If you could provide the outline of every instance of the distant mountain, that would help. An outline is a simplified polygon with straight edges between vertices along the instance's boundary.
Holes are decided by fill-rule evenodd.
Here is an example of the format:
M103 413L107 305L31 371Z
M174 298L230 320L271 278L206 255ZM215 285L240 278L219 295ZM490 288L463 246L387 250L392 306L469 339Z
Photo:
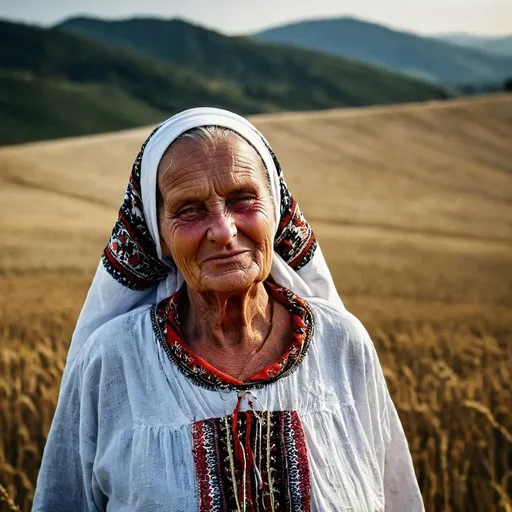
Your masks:
M454 33L450 34L443 34L436 37L438 39L465 47L467 47L493 54L508 57L512 57L512 35L499 37L477 36L469 34L459 33Z
M339 18L308 21L284 25L260 32L253 36L259 40L283 44L290 44L360 61L386 68L392 71L425 78L445 84L454 85L501 82L512 73L512 59L488 54L471 48L465 48L439 40L423 37L350 18Z
M234 39L178 22L186 41L179 48L188 58L177 63L160 55L152 56L128 45L124 48L55 28L47 29L0 21L0 144L125 128L158 121L176 112L193 106L204 105L223 107L244 114L285 110L306 110L358 105L393 103L447 97L444 89L377 70L369 67L306 51L285 49L245 39ZM149 25L150 34L158 40L158 31Z

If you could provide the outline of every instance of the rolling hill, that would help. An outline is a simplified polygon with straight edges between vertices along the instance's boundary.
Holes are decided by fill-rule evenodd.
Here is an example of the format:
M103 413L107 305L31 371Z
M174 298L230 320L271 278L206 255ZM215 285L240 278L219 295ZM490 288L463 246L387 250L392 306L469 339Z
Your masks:
M357 60L398 72L419 77L443 84L458 85L500 83L512 74L512 57L506 57L491 55L472 48L466 48L435 39L423 37L351 18L338 18L307 21L283 25L260 32L254 35L257 40L297 46Z
M132 52L126 52L95 41L85 39L54 29L47 30L36 27L0 21L0 111L4 121L0 130L0 144L20 142L126 128L160 120L173 113L202 103L229 108L245 113L278 110L275 104L264 105L246 95L238 88L229 84L214 84L199 76L171 64L144 57Z
M93 133L103 130L112 131L159 121L165 115L162 111L134 98L119 88L109 84L83 84L60 79L38 77L26 72L7 72L0 69L0 110L2 121L0 125L0 144L12 144L36 140L51 139Z
M161 55L148 55L129 46L125 48L58 29L47 29L0 21L0 112L4 120L0 129L0 144L4 144L127 128L161 120L176 112L193 106L204 105L224 107L244 114L290 110L324 109L333 107L391 103L424 100L449 96L442 88L407 79L363 65L311 52L290 50L245 40L241 41L178 22L175 31L179 37L189 32L189 42L181 46L179 53L185 56L184 60L173 62ZM157 37L159 32L150 25L146 36Z

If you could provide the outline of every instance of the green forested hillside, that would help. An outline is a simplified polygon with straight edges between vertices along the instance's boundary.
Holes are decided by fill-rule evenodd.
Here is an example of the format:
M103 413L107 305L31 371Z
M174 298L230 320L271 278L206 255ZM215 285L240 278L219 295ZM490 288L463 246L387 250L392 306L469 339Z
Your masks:
M276 47L243 39L230 38L185 24L194 36L183 48L189 62L174 62L159 55L149 55L139 51L67 32L60 29L47 29L0 21L0 115L2 119L0 130L0 144L12 143L121 129L158 121L183 109L202 105L224 107L243 114L289 110L312 110L348 106L407 102L446 97L448 93L442 88L403 78L371 67L310 52ZM212 41L222 41L222 45L206 43L211 35ZM158 30L150 30L158 40Z
M77 83L53 78L40 77L25 73L0 71L0 110L1 114L0 131L0 143L5 144L12 144L34 140L48 139L107 131L112 131L157 122L165 116L161 111L133 98L118 87L111 85Z
M199 99L210 104L223 104L246 111L255 111L258 107L256 102L244 97L237 88L231 87L227 84L221 87L202 77L166 62L148 58L133 52L124 51L96 41L75 36L56 29L43 29L31 26L0 22L0 69L15 71L28 71L39 77L56 78L78 83L92 83L113 85L119 87L135 98L146 103L155 108L173 111L195 105Z

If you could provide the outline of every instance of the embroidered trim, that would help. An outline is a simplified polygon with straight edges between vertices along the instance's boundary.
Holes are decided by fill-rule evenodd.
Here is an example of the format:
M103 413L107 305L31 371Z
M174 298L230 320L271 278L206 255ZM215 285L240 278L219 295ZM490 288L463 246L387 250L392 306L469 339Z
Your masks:
M297 271L309 263L313 257L318 245L314 234L310 226L303 215L296 201L291 194L286 184L280 164L275 154L267 141L263 140L273 160L279 178L281 199L280 210L280 215L281 219L279 225L274 241L274 249L290 267Z
M296 411L284 411L266 412L246 411L236 416L232 414L221 418L209 419L195 422L192 427L194 459L199 492L199 512L242 511L270 511L309 512L311 504L310 476L306 441L300 417ZM237 456L237 445L241 451Z
M152 307L151 312L152 323L156 338L163 348L171 362L175 364L182 373L201 387L214 390L246 390L260 388L290 374L297 369L308 350L314 331L314 316L307 302L301 299L288 289L267 282L266 286L272 297L289 309L292 314L292 341L287 351L279 360L253 375L247 381L242 382L219 371L195 354L182 336L179 308L184 292L183 288L171 297Z
M282 210L280 225L274 241L274 247L277 253L281 255L285 262L296 271L305 266L312 258L316 250L317 244L314 234L310 226L305 219L296 201L289 195L290 204L286 208L284 212Z
M142 202L140 182L141 164L144 150L152 136L159 130L158 126L149 136L144 143L134 163L122 206L119 211L118 219L115 224L109 241L103 253L102 260L107 272L122 285L135 290L144 290L149 288L167 275L169 269L159 258L156 250L156 246L147 226Z

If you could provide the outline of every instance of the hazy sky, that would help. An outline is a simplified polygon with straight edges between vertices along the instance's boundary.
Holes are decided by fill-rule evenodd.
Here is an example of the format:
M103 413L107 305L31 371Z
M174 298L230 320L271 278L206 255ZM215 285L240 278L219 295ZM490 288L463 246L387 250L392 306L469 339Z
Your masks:
M0 0L0 18L29 22L35 24L49 26L67 17L79 15L87 15L108 18L124 18L134 16L151 16L167 18L181 17L227 34L239 34L248 33L284 22L321 17L352 16L387 25L396 28L426 34L434 34L448 32L465 32L487 35L497 35L512 32L512 0L305 0L87 0Z

